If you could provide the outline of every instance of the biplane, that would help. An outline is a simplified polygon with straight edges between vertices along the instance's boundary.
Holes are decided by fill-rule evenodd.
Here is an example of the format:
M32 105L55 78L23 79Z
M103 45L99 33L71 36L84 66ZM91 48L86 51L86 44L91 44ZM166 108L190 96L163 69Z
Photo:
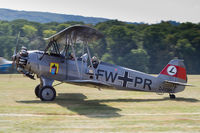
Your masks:
M35 95L43 101L53 101L56 96L56 91L53 86L53 82L56 80L62 83L68 83L77 85L94 87L99 89L103 88L112 89L125 90L140 91L162 93L169 93L170 98L174 99L175 97L174 93L180 92L184 90L185 86L187 86L187 79L186 70L184 65L183 60L175 59L170 61L163 69L158 76L154 76L141 72L124 67L107 63L99 60L97 57L91 55L88 44L104 37L102 33L91 27L82 25L76 25L67 28L50 37L45 39L48 43L44 51L34 50L29 51L23 46L19 52L15 52L13 56L13 62L16 63L17 70L21 73L32 79L35 79L35 76L40 79L40 84L35 87ZM77 48L79 48L79 53L78 55Z

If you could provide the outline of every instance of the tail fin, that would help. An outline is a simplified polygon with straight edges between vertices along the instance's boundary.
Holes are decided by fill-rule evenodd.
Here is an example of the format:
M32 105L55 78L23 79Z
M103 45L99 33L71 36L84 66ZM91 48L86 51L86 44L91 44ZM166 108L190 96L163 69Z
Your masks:
M183 60L175 59L173 60L171 60L160 73L158 76L158 78L161 78L163 80L172 81L174 82L187 83L187 76L185 66L183 62Z

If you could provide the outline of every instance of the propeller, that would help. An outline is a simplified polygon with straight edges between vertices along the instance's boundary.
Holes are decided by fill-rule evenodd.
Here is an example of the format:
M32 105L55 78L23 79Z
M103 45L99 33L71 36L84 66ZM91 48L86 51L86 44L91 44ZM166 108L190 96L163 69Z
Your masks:
M26 47L22 46L20 51L18 51L19 44L20 32L19 32L17 37L16 40L16 45L12 58L12 63L13 69L16 64L16 70L19 72L32 79L35 79L33 74L27 70L25 68L27 64L28 56L28 52Z
M12 58L12 66L14 67L15 62L17 57L16 58L17 54L19 42L18 44L19 40L20 34L20 30L19 32L16 39L16 45Z

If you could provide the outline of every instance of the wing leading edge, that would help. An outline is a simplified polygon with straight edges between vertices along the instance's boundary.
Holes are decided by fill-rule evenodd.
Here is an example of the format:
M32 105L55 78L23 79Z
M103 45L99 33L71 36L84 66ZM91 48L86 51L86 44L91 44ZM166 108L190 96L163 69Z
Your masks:
M65 82L74 84L78 85L91 87L100 88L115 88L106 83L100 81L94 80L68 80Z
M68 41L66 40L73 40L77 42L79 41L83 41L82 42L87 40L89 42L95 40L97 40L103 37L103 34L98 31L95 29L88 26L82 25L73 25L75 26L71 26L55 34L48 38L45 38L45 40L51 41L64 42L64 43Z

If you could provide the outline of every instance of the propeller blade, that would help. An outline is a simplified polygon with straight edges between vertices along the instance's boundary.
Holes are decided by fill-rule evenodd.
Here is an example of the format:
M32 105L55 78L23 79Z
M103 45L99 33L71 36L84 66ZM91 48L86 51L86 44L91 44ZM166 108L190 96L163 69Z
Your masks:
M19 32L16 39L16 45L12 58L12 67L14 67L15 62L18 49L18 43L19 45L18 41L19 43L20 32L19 30Z
M14 51L14 55L16 55L18 50L18 44L20 35L20 31L19 31L16 41L16 47Z

